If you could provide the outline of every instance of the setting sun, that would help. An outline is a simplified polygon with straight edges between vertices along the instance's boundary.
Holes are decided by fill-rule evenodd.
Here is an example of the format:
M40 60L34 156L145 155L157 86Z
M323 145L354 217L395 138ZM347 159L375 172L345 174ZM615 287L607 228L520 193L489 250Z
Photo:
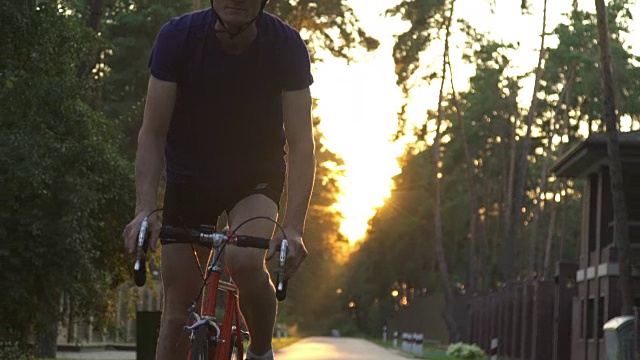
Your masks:
M392 177L401 171L397 159L403 154L404 146L399 142L392 142L392 137L397 131L398 113L403 101L403 95L395 83L394 64L390 55L394 41L389 29L397 29L403 25L400 21L385 19L380 15L393 1L376 4L359 0L350 2L365 26L382 43L376 51L368 54L354 53L355 63L349 64L345 61L328 57L315 68L314 75L316 82L311 89L318 100L317 114L322 119L319 128L325 137L324 144L344 160L344 176L340 180L341 193L335 207L343 216L340 231L352 244L362 239L368 228L368 221L390 195L392 184ZM382 34L375 29L386 29Z
M345 175L340 180L341 193L335 207L344 217L340 231L346 236L350 243L354 243L364 237L368 226L368 221L375 213L375 209L384 204L384 200L389 196L392 184L391 177L401 171L396 158L402 154L404 148L401 144L390 142L397 126L397 110L401 103L401 95L398 90L394 92L394 83L393 74L385 66L393 66L390 61L367 61L356 67L341 66L340 62L331 65L326 64L317 71L318 79L313 92L319 98L317 111L322 119L333 119L320 122L320 131L326 136L325 145L342 158L345 164ZM381 75L376 77L367 77L365 73L375 73ZM344 84L347 86L334 86L337 84Z

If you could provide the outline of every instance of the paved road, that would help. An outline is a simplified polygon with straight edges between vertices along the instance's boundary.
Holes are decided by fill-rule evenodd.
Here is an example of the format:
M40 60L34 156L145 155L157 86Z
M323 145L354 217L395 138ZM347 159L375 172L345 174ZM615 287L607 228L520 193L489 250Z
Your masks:
M350 338L313 337L304 339L276 352L276 360L352 360L399 360L407 358L365 340ZM80 352L58 352L57 358L64 359L128 360L135 360L137 354L132 351L99 351L85 350Z
M276 352L276 360L334 360L338 359L343 360L400 360L406 358L365 340L360 339L348 338L313 337L304 339L292 345L282 349Z
M59 359L85 359L108 360L136 360L136 351L119 351L111 350L113 351L97 350L84 350L79 352L64 352L58 351L56 357Z

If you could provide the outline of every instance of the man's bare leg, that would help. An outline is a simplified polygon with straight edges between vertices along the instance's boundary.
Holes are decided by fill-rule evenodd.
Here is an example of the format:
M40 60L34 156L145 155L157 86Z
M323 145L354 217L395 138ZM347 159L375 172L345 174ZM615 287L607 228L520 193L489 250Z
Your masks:
M157 345L156 360L165 360L186 359L190 341L184 328L189 322L190 318L189 307L196 298L203 282L201 275L198 271L198 263L190 245L184 244L171 244L162 248L162 276L164 295L164 299L160 331ZM200 263L204 266L209 253L209 249L199 249Z
M274 288L264 262L265 250L229 247L225 249L227 264L230 268L233 279L239 290L240 307L251 336L250 350L257 355L263 354L271 350L271 345L275 322L277 307ZM229 215L229 225L232 230L241 223L250 218L257 216L265 216L275 220L278 212L276 204L266 196L255 193L240 201L231 211ZM273 222L263 219L249 221L238 230L240 234L271 238L275 226Z

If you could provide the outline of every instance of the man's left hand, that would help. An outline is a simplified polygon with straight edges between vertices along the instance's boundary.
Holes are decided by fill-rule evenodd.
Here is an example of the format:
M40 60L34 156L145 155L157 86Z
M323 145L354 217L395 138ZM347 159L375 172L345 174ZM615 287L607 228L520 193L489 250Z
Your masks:
M292 229L285 229L285 231L288 236L287 240L288 242L288 253L285 265L285 279L287 280L291 278L298 269L307 256L308 252L303 243L302 236L299 232ZM266 257L267 261L272 259L278 251L281 245L283 237L280 235L272 240Z

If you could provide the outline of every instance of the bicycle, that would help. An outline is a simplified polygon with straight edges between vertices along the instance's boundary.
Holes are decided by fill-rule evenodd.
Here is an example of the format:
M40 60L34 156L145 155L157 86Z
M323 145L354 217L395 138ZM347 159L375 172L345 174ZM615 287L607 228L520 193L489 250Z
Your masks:
M249 339L249 333L242 330L241 317L238 305L238 290L230 277L228 281L222 280L223 268L220 264L221 255L227 245L265 249L269 248L270 239L244 235L237 235L237 230L248 221L259 219L267 219L273 221L285 237L279 249L278 268L276 275L276 298L282 302L286 297L287 282L284 278L284 270L288 248L288 243L282 227L273 219L266 217L254 217L242 223L232 231L217 232L213 226L202 225L199 230L166 226L162 226L159 238L162 245L166 245L182 243L203 245L213 252L209 257L206 273L203 277L203 284L198 295L188 310L194 319L193 323L185 326L192 344L186 358L190 360L216 360L243 359L244 341ZM144 286L146 279L146 254L149 244L148 221L149 214L142 222L137 242L136 260L134 264L134 278L137 286ZM216 318L216 310L219 291L226 293L226 300L222 321ZM201 305L200 312L196 311L199 301Z

